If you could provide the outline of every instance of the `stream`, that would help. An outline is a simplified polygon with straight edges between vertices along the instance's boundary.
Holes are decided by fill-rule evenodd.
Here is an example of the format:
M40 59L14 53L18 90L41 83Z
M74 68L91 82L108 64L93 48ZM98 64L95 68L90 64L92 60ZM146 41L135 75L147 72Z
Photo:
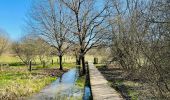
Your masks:
M89 95L90 97L90 87L86 86L85 85L85 90L80 89L80 88L75 85L76 81L79 76L79 72L78 69L74 68L65 73L55 81L48 86L46 87L39 93L30 98L29 100L82 100L82 96L83 96L83 100L89 100L88 97Z

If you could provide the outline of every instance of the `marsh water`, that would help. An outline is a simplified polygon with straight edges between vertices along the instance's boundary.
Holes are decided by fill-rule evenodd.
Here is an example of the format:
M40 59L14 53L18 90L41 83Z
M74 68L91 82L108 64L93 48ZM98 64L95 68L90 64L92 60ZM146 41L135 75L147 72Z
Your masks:
M30 98L29 100L82 100L82 96L84 100L90 100L88 99L89 93L89 87L87 86L85 86L85 90L82 89L75 85L76 81L79 76L79 72L78 69L74 68L65 73L55 81L51 84L45 88L39 93ZM84 98L83 95L87 97Z

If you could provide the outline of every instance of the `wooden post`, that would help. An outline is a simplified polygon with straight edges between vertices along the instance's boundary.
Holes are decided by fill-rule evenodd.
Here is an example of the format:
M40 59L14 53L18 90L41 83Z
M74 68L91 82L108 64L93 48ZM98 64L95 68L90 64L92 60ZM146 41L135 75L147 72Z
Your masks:
M43 68L45 68L45 61L43 61Z
M52 66L53 64L53 58L52 60Z
M2 70L1 63L0 65L0 72Z
M94 64L98 64L98 58L95 57L94 60Z
M33 70L32 69L32 61L29 61L29 71Z

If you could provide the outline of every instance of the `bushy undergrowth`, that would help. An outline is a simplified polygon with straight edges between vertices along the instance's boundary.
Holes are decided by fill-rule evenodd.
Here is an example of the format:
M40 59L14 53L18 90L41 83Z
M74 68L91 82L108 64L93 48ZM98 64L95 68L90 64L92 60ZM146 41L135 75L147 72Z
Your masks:
M123 97L129 100L129 99L132 100L168 100L165 98L160 98L159 95L154 95L153 97L153 94L149 91L153 91L155 89L151 90L149 89L154 88L155 88L154 85L152 86L144 81L136 80L138 79L134 80L132 79L134 78L131 78L127 77L127 73L122 70L123 69L118 68L110 67L99 66L97 67L104 76L109 82L111 86L121 93ZM167 95L169 95L168 93L167 91Z

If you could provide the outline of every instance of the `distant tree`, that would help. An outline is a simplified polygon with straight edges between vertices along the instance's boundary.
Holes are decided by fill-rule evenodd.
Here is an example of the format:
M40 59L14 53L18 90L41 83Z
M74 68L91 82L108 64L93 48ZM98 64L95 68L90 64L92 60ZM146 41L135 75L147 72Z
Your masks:
M45 42L42 38L37 37L34 41L36 42L34 42L36 46L35 47L35 51L37 56L41 63L43 63L44 60L45 62L46 57L47 59L49 55L50 57L51 49L51 48L49 44Z
M36 56L36 48L35 41L34 41L29 37L25 37L23 38L19 41L18 42L14 42L12 45L12 47L14 51L20 59L25 65L29 65L29 63L32 59L33 61Z
M8 36L7 32L3 31L5 30L0 29L0 57L5 50L8 44L8 40L7 36Z
M76 64L79 65L81 64L80 59L79 55L80 57L79 53L81 53L79 51L80 49L78 44L75 44L71 46L73 47L70 48L70 50L75 57L76 59Z

